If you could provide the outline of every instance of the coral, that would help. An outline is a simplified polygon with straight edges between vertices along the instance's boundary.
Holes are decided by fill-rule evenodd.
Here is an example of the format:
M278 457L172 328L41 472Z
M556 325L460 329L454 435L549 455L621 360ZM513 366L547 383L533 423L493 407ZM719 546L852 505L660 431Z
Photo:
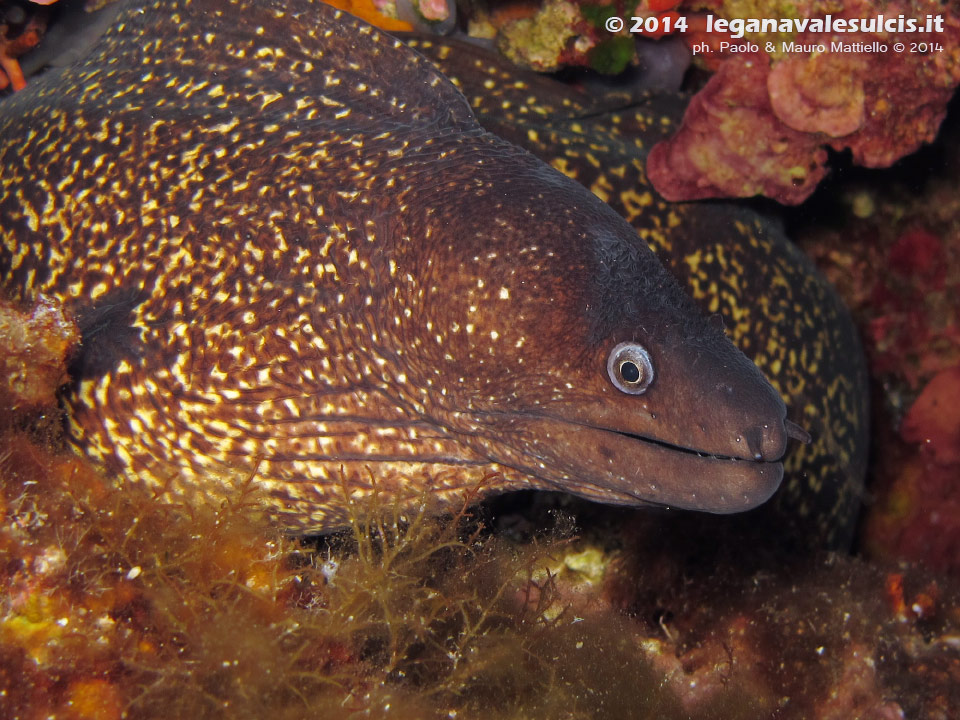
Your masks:
M504 55L519 65L540 71L550 71L558 69L562 63L562 55L566 52L569 41L577 37L576 24L581 17L576 5L566 0L547 0L541 9L532 17L527 17L510 21L501 28L498 38L498 47ZM589 43L589 47L582 47L583 51L592 48L595 43Z
M511 4L487 14L481 13L480 19L471 22L471 35L488 37L495 34L500 51L518 65L542 72L553 71L563 67L587 67L604 74L615 75L636 62L637 54L633 35L625 29L614 35L606 29L605 23L610 17L623 14L621 4L607 2L546 0L540 8L532 8L525 4ZM678 0L641 0L633 11L638 17L679 18L678 13L672 9L679 5ZM659 38L665 33L659 30L645 34L647 38Z
M748 53L711 54L711 62L719 71L693 99L678 133L651 151L648 167L650 179L665 198L676 201L717 197L744 197L759 193L791 205L807 199L826 172L825 147L852 151L855 162L870 167L885 167L933 140L946 111L946 105L960 79L960 16L938 3L926 0L908 6L890 2L883 10L887 16L921 17L938 13L944 16L944 33L893 33L883 32L833 33L805 31L778 43L748 36L745 40L761 40ZM876 7L866 0L848 0L830 10L838 20L872 16ZM823 17L819 2L798 3L794 11L802 17ZM750 142L727 128L742 125L745 118L755 140ZM849 46L845 51L831 52L834 41ZM909 52L912 43L924 43L922 52ZM909 50L898 53L892 45L904 42ZM770 17L769 9L755 17Z
M792 55L773 65L766 78L771 107L775 115L788 126L802 133L821 133L834 138L852 134L861 128L865 120L865 91L862 80L869 66L864 57L851 53L830 53L801 59Z
M960 278L952 270L948 281L946 269L955 267L949 260L958 256L955 242L949 258L942 239L925 227L909 227L897 237L881 262L890 271L877 279L870 298L873 314L867 330L873 347L874 370L881 375L900 373L914 390L933 372L943 369L960 359L959 306L950 300L960 288ZM938 336L943 352L931 355L925 351Z
M647 629L642 649L675 694L688 717L758 718L943 717L956 700L941 682L960 677L960 651L951 646L957 616L955 592L914 570L892 573L849 558L831 556L812 561L767 557L757 548L750 555L723 540L696 539L695 519L645 518L624 530L626 548L615 562L619 572L607 574L607 596L612 606L624 609ZM893 577L899 582L900 594L887 593Z
M761 194L784 200L808 195L826 173L826 151L803 133L779 123L771 123L772 110L765 83L768 71L765 57L755 54L732 58L721 65L718 71L688 106L681 127L673 137L656 145L648 157L647 172L656 189L668 199L689 199L722 196L726 194L744 197Z
M3 377L0 383L0 401L14 410L53 405L55 391L66 379L66 358L79 339L79 333L74 322L66 317L60 307L51 300L41 297L29 312L24 312L8 303L0 302L0 371Z
M852 644L846 650L842 662L842 673L836 689L818 705L815 711L815 717L825 720L845 720L852 717L865 718L872 720L902 720L905 716L901 707L896 702L885 700L883 690L877 684L876 663L869 648L860 644Z
M928 14L944 16L944 32L885 32L828 33L812 28L799 33L750 31L738 42L733 32L707 31L705 10L735 21L747 18L822 18L829 13L835 20L874 17L875 4L866 0L806 0L800 3L763 4L745 0L709 2L641 1L628 12L618 4L548 0L536 11L525 5L508 5L520 17L487 15L471 20L471 33L496 38L499 49L515 63L541 72L568 66L583 66L613 75L638 62L633 36L626 31L613 35L604 28L605 21L614 14L685 21L682 37L690 47L700 45L698 60L715 74L693 98L678 132L651 150L647 172L656 189L668 200L677 201L722 197L767 196L787 205L805 201L828 172L826 149L849 150L857 163L870 167L885 167L933 140L960 77L960 14L931 0L885 5L884 14L923 18ZM899 41L908 47L901 53L892 48ZM846 46L844 50L831 51L833 42ZM664 35L663 25L647 37ZM736 50L722 48L723 43L737 43Z
M375 612L395 611L390 598L405 597L413 618L419 618L417 596L428 593L405 583L400 562L380 564L370 581L396 590L376 598L342 591L341 605L329 613L321 562L311 563L314 552L283 539L257 519L249 498L239 492L236 505L185 509L156 503L137 491L120 492L78 460L53 456L15 436L3 444L4 505L5 595L0 631L4 677L22 679L5 685L4 699L15 710L57 715L80 703L99 708L100 717L125 716L210 717L229 711L233 717L264 717L271 708L288 708L390 705L390 690L369 693L366 663L374 656L396 665L409 639L400 622L389 626L393 634L381 632ZM361 571L345 566L338 571L338 587L348 587ZM355 643L353 632L370 642L369 649ZM338 610L354 612L355 622L347 622ZM42 493L35 487L38 476L46 483Z

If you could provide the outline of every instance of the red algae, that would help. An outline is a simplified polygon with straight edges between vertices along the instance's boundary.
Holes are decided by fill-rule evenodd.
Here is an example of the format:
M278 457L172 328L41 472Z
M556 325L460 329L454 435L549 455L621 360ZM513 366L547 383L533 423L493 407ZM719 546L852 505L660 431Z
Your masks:
M960 490L956 481L960 474L960 366L938 372L926 385L911 405L900 425L900 437L907 445L898 463L894 463L885 478L887 488L878 512L867 525L869 549L876 554L910 558L954 574L960 574Z
M875 385L875 458L872 485L873 501L867 505L862 534L863 550L872 558L913 561L952 575L960 574L960 423L957 413L960 395L960 210L955 189L960 167L960 141L954 118L937 144L934 172L929 168L932 155L922 160L923 182L904 182L891 175L873 185L834 189L839 196L848 195L854 216L845 219L843 233L824 228L807 229L801 242L835 283L859 321Z
M658 144L651 150L647 164L648 175L658 191L670 201L730 196L743 197L761 194L790 202L807 197L826 174L826 151L806 134L782 124L770 122L773 107L765 83L768 72L766 57L758 55L732 58L720 65L717 72L691 102L686 111L681 128L672 138Z
M808 198L826 173L826 148L851 151L855 162L868 167L886 167L934 139L960 75L960 18L950 6L926 0L909 4L886 3L884 14L917 17L939 13L944 19L943 33L828 33L807 31L791 36L746 37L738 43L758 41L749 52L711 53L706 60L717 72L691 102L678 133L651 150L647 171L654 186L668 200L677 201L762 194L785 204L797 204ZM790 13L800 17L823 17L828 11L836 19L864 18L875 13L876 5L866 0L845 0L827 7L815 0L795 4ZM730 125L751 130L742 137L725 130ZM739 4L723 3L717 11L722 15ZM774 17L776 12L756 10L756 16ZM899 41L908 51L893 49Z
M842 137L858 131L865 121L865 94L862 77L867 68L866 58L857 54L831 54L817 56L816 62L805 61L800 58L791 57L773 64L766 79L771 109L787 126L803 133L822 133L831 137Z
M518 65L539 71L553 71L566 67L588 67L612 75L641 62L632 41L635 35L649 40L672 34L697 51L696 61L713 75L691 100L678 131L652 148L646 171L655 189L668 201L764 195L791 206L805 201L828 173L828 149L850 152L857 165L885 168L934 139L960 77L960 16L955 7L930 0L884 3L883 13L888 17L904 16L925 21L927 16L942 16L943 32L889 32L882 28L868 32L823 32L815 28L798 32L750 33L739 39L729 32L707 29L707 15L725 19L822 19L828 15L838 22L874 18L878 6L869 0L807 0L797 3L762 4L743 0L642 1L624 4L583 0L544 0L534 12L525 2L521 16L504 19L480 6L470 24L470 34L495 39L501 52ZM625 28L611 33L605 22L610 17L655 21L648 33Z
M901 436L907 442L920 444L924 453L929 455L934 464L945 466L960 466L960 365L940 372L931 379L911 406L901 425ZM960 522L960 512L956 516Z

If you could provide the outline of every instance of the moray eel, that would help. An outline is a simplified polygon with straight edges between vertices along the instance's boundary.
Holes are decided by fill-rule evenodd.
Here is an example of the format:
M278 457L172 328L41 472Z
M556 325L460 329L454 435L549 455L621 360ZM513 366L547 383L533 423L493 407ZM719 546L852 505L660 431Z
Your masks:
M724 334L722 323L702 315L629 224L584 187L480 126L462 95L434 66L406 46L338 10L305 0L124 3L114 23L79 65L51 71L0 106L0 276L7 294L25 303L41 294L59 299L77 318L84 338L64 397L73 443L127 482L145 484L168 497L229 496L246 476L254 479L280 523L298 531L325 531L344 523L344 493L360 498L374 488L405 501L428 493L445 501L482 489L552 488L608 503L662 505L728 514L766 501L780 484L787 439L804 433L789 421L780 395Z
M843 302L806 256L789 241L780 226L756 212L732 203L666 203L651 188L644 171L647 149L673 132L681 117L687 98L675 93L649 93L644 102L622 101L612 92L600 98L536 73L520 71L501 58L465 41L410 36L406 41L433 61L462 90L485 128L523 147L587 187L626 219L705 312L722 316L729 336L762 370L781 395L790 411L789 418L809 431L813 442L794 448L786 460L784 486L759 513L774 529L793 538L795 546L843 548L850 547L863 491L869 444L867 367L854 324Z

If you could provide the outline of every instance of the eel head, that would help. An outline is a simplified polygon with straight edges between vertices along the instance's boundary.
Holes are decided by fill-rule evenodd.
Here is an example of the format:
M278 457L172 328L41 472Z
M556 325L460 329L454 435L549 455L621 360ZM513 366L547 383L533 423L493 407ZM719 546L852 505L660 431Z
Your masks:
M435 245L440 267L461 267L456 277L443 278L448 293L426 313L444 351L432 361L433 372L442 379L441 404L432 410L447 428L455 428L474 451L531 479L533 485L553 487L608 503L637 505L653 504L723 513L742 511L766 502L780 484L788 436L802 437L803 431L787 422L784 402L758 369L728 340L718 317L704 318L633 229L581 186L521 156L499 160L497 192L463 189L433 205L459 218L456 223L439 223L453 243Z

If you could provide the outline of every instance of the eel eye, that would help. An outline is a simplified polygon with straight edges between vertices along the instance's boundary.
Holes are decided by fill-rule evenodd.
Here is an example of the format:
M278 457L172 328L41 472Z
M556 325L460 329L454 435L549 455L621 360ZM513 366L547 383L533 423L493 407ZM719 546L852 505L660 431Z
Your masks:
M625 342L617 345L610 353L607 364L608 374L613 384L624 393L633 394L643 394L655 377L653 367L648 351L642 346L633 342Z

